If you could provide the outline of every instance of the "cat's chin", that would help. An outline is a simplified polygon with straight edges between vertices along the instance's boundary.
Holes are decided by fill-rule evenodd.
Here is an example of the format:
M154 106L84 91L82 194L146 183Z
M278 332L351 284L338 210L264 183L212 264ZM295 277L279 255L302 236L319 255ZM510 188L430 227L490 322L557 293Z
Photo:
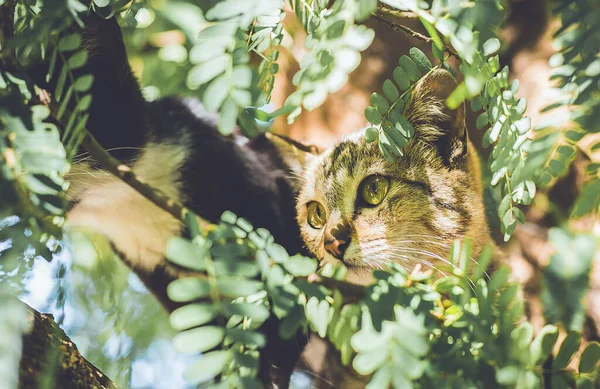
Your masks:
M368 285L374 282L374 278L372 274L373 268L369 267L349 265L346 265L348 271L345 280L352 283L360 285Z

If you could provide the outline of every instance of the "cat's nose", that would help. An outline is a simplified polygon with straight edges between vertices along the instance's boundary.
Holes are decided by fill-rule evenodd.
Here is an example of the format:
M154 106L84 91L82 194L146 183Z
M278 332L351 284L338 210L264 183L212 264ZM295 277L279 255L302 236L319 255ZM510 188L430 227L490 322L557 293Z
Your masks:
M341 224L331 229L331 230L327 235L325 241L324 247L328 252L338 259L342 259L346 249L349 245L351 237L350 236L350 227L346 224Z

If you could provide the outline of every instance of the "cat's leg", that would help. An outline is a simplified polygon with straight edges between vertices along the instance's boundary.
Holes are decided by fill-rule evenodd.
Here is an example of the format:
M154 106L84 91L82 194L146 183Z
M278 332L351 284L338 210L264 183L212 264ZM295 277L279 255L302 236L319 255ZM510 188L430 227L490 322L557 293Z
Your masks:
M94 80L90 91L93 98L88 110L89 116L86 128L92 133L103 147L121 161L131 160L146 141L148 126L147 104L143 99L140 88L127 60L127 55L120 28L115 18L103 19L92 13L83 19L85 24L83 31L75 23L68 29L81 33L83 39L82 46L86 47L89 55L86 65L73 71L75 77L84 74L93 74ZM37 85L47 90L53 96L57 80L62 68L62 61L58 61L50 82L46 82L46 75L48 71L49 61L32 66L27 71Z

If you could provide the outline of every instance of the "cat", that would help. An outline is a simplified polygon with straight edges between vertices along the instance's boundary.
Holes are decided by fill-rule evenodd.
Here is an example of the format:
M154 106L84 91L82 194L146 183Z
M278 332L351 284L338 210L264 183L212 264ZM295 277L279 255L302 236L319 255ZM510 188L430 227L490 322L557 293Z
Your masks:
M216 131L216 115L205 112L201 104L193 98L167 97L151 103L145 102L129 66L119 27L115 20L89 16L85 21L84 39L91 53L88 64L77 73L92 72L95 77L88 129L108 151L131 167L139 177L190 208L208 222L217 222L222 212L230 210L259 227L267 228L288 252L315 256L323 264L342 260L348 267L350 281L362 284L369 283L372 267L385 267L386 261L395 261L410 269L419 264L436 268L446 255L453 240L469 236L473 239L473 257L491 242L484 215L477 156L467 137L464 105L454 111L447 109L444 101L457 84L446 70L434 70L416 85L405 115L415 128L415 136L405 148L403 157L387 164L375 143L366 144L362 129L321 154L312 147L269 133L250 140L238 133L225 138ZM92 162L83 158L70 172L68 227L92 229L106 235L116 250L170 311L177 307L165 296L166 284L178 275L163 257L169 237L186 233L181 223ZM286 388L293 368L305 342L303 336L285 342L277 337L277 321L271 320L264 325L269 336L260 375L267 388ZM46 64L29 70L38 85L52 91L55 86L45 81ZM344 388L351 386L346 377L354 376L333 366L329 375Z

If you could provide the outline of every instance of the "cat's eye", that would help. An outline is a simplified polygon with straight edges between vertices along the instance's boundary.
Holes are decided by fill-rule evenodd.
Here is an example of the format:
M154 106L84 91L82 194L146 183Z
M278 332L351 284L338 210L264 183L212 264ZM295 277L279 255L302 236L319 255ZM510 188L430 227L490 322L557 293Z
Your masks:
M362 197L367 203L374 206L380 204L383 200L387 194L389 190L390 182L389 178L383 176L375 175L371 175L364 179L361 184L359 190Z
M307 221L310 226L316 229L321 229L325 225L326 219L325 210L322 204L316 201L312 201L307 204L307 209L308 213L307 217Z

